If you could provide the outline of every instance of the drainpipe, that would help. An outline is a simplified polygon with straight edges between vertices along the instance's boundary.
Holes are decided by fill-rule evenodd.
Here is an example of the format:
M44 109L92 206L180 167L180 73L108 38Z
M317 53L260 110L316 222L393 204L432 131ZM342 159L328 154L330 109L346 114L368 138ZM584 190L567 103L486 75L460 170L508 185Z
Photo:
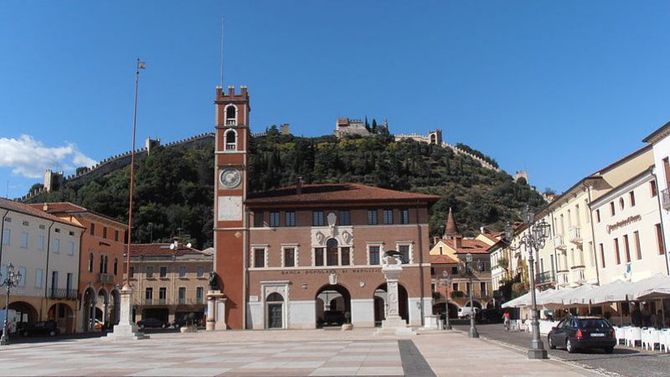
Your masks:
M598 262L596 252L596 246L597 244L595 236L594 226L593 211L589 210L590 223L591 233L593 242L592 246L592 250L596 269L596 283L600 286L599 271ZM592 201L591 186L584 183L582 185L587 189L588 197L588 201L589 209Z
M421 227L419 219L419 203L417 200L416 205L416 217L418 237L419 261L420 297L421 326L424 327L424 315L425 311L424 306L424 295L425 291L424 286L423 246L421 231Z
M661 197L662 193L658 188L659 187L658 182L657 176L655 172L655 168L653 166L650 170L652 177L656 183L657 191L657 202L659 210L661 229L661 238L663 245L665 257L666 265L666 273L670 276L670 263L668 260L668 253L666 245L665 236L665 232L664 228L665 228L663 221L663 213L661 201Z
M52 220L47 232L47 243L46 258L45 273L44 280L45 278L44 290L44 294L41 300L42 302L40 306L40 320L44 320L43 316L44 302L47 296L48 290L49 263L50 249L51 229L56 222Z
M2 264L3 250L3 245L4 239L3 241L4 233L4 223L5 219L9 212L9 210L5 210L5 212L2 217L0 221L0 267Z
M247 305L248 298L247 297L249 290L248 262L248 257L250 249L250 240L249 223L250 211L247 209L245 209L246 214L243 218L243 238L244 236L243 245L243 292L242 301L243 311L242 309L243 316L243 320L242 329L247 329L247 319L248 315L247 310L248 310ZM246 191L246 185L245 188ZM246 193L245 196L246 199Z
M79 299L79 287L81 276L81 256L82 258L81 252L82 242L84 233L83 229L80 234L79 253L77 260L77 271L76 293L75 295L76 299ZM83 297L78 306L80 308L79 313L75 317L75 331L76 333L76 328L81 321L80 320L79 315L83 314L82 306L84 303ZM83 327L81 330L83 331Z

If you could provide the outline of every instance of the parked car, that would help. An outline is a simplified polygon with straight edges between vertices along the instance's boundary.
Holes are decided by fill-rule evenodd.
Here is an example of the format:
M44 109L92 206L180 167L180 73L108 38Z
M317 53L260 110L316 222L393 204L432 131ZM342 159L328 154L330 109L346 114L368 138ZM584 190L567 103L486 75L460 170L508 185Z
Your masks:
M458 318L464 318L469 319L474 313L475 317L480 310L480 309L476 307L471 307L467 306L469 307L462 307L458 309Z
M166 328L167 324L163 321L155 318L147 318L137 322L137 326L141 329L148 328Z
M50 320L48 321L44 321L24 323L20 323L17 329L18 333L24 336L50 336L52 337L58 335L60 331L55 320Z
M340 325L344 324L345 320L345 316L344 312L331 310L329 311L325 311L324 313L324 317L323 324L326 325L330 324L331 325Z
M497 308L492 309L485 309L481 310L478 314L478 318L479 322L484 323L503 323L503 311Z
M614 348L617 343L615 335L615 331L609 322L603 318L590 316L572 316L564 319L548 333L548 344L551 349L559 347L565 347L568 352L572 353L580 349L589 349L598 348L602 349L607 353L612 353Z

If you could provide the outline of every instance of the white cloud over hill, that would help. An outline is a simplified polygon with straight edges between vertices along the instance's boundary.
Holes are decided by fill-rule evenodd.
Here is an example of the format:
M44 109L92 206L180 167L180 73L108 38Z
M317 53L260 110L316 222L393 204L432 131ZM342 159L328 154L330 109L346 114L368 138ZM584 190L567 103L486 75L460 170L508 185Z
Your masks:
M81 153L74 144L68 143L63 146L51 147L45 146L41 141L35 140L32 136L23 134L18 138L0 138L0 167L6 167L12 169L12 173L21 176L31 178L42 178L46 169L59 170L71 173L78 167L95 165L96 161Z

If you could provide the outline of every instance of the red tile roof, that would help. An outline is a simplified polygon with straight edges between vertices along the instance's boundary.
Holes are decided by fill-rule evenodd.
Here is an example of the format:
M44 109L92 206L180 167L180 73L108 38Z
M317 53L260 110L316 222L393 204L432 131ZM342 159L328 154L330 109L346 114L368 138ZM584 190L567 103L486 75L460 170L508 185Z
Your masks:
M28 215L33 216L60 223L83 229L83 227L52 215L45 212L30 205L24 204L19 202L8 200L9 199L0 198L0 208Z
M293 186L260 193L249 194L246 203L252 206L256 205L295 204L315 204L326 205L336 203L369 203L394 201L408 203L431 203L437 201L441 197L419 193L399 191L352 183L334 183L332 184L317 184L303 185L300 194L297 193L297 187Z
M459 262L455 259L450 256L446 255L430 255L429 258L429 262L432 264L458 264Z
M95 212L83 207L70 202L51 202L53 203L31 204L28 205L34 208L52 214L80 214L85 213L93 215L116 223L121 226L127 226L127 224L122 223L117 220L106 215ZM44 208L45 204L47 207L46 211Z
M485 243L478 240L472 239L461 239L461 246L457 249L456 253L461 254L467 253L478 254L485 254L489 253L490 246Z
M171 243L152 243L150 244L131 244L131 257L136 256L170 256L174 255L176 256L191 255L195 254L200 255L209 255L202 251L179 244L181 245L175 250L170 249Z

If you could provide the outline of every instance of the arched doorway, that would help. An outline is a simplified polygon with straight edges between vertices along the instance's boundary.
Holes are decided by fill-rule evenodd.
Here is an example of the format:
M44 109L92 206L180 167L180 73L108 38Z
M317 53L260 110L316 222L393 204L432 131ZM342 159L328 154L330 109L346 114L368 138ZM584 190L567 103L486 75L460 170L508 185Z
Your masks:
M471 301L473 302L474 307L479 308L477 309L482 309L482 306L480 302L476 300ZM466 307L470 307L471 305L469 300L466 302L464 306Z
M275 328L285 328L284 323L285 318L284 311L284 299L280 293L274 292L269 295L266 299L266 328L272 329Z
M49 320L54 320L56 322L61 334L68 334L73 332L74 318L73 310L68 304L64 303L57 303L52 305L48 311L47 315Z
M36 322L38 317L37 311L31 304L21 301L13 302L9 304L9 310L15 310L16 312L17 323L25 323Z
M109 324L111 325L115 325L119 323L120 315L120 292L115 287L110 294L111 298L111 302L109 310L110 315Z
M109 297L105 289L101 288L98 292L97 298L96 300L95 319L106 325L108 321L109 315Z
M335 285L326 285L320 288L315 295L316 313L317 327L332 326L339 326L345 323L351 323L351 297L349 291L341 285L337 284Z
M82 298L81 308L82 318L82 328L85 332L93 330L95 325L95 316L96 296L97 296L95 291L92 287L88 287L85 291Z
M381 322L385 319L386 307L387 286L386 282L377 288L374 293L374 306L375 326L381 326ZM409 318L408 313L408 295L406 289L400 284L398 284L398 293L399 313L402 319L403 319L408 323Z

